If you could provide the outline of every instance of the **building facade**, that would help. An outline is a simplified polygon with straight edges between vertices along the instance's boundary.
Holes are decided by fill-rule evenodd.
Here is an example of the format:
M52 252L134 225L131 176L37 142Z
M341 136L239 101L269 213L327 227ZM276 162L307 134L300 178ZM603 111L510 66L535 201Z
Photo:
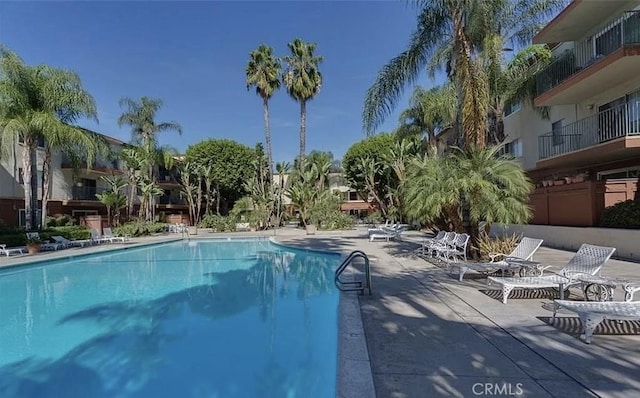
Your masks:
M128 144L111 137L103 136L109 145L113 155L110 159L97 158L90 167L86 167L86 161L78 170L74 168L69 158L59 151L52 153L50 185L50 197L47 208L48 215L69 215L79 220L84 215L99 215L106 216L106 208L95 196L110 188L101 176L124 176L125 166L117 154ZM17 141L12 151L0 157L0 219L8 226L25 226L24 186L22 153L23 145ZM158 201L157 212L171 214L189 213L184 201L179 195L178 177L170 171L160 170L159 186L166 192ZM36 162L33 167L37 168L37 197L42 198L42 174L44 154L44 142L40 140L36 155ZM139 205L139 197L135 203Z
M602 209L624 200L636 198L638 181L640 174L640 1L597 1L575 0L535 36L534 43L548 45L553 49L554 61L536 77L537 91L534 101L535 107L546 107L549 118L542 118L539 108L516 104L505 111L506 151L514 155L522 164L536 185L531 201L534 212L533 224L577 226L596 226Z

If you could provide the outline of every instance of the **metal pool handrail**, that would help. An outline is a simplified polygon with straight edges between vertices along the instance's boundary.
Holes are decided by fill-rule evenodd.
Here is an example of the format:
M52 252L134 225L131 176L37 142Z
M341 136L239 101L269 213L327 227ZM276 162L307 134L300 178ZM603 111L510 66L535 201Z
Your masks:
M363 251L357 250L350 253L337 269L335 273L334 281L337 288L342 291L359 291L362 295L366 289L370 296L372 292L371 287L370 262L368 256ZM364 258L364 263L365 281L345 281L340 279L340 277L347 267L356 258Z

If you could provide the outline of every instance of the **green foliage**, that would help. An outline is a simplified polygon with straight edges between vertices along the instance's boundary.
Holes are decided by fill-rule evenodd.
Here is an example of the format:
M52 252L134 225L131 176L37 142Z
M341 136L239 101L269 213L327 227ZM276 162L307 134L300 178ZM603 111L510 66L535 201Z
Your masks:
M255 151L251 148L232 140L226 139L208 139L192 145L187 148L185 156L185 161L196 166L210 166L212 171L213 187L219 190L221 196L221 200L226 203L227 207L231 207L231 204L241 197L247 194L245 184L255 173L252 162L256 157Z
M211 228L215 232L236 232L236 216L230 216L226 217L215 214L209 214L204 216L199 225L200 228Z
M366 178L362 170L363 161L371 161L378 170L375 175L375 185L376 195L380 198L384 198L387 193L387 188L390 184L391 177L391 173L383 171L381 166L388 148L395 144L397 139L395 135L387 133L380 133L357 142L349 148L343 158L342 165L344 174L351 187L361 193L366 197L369 193L367 189Z
M320 225L320 229L325 230L344 230L353 229L354 223L354 217L353 217L338 210L332 210L326 214Z
M53 216L47 216L46 221L46 228L54 227L73 226L77 223L71 216L64 214L60 215Z
M84 239L88 239L91 235L90 230L83 226L68 224L56 226L49 225L47 229L39 232L40 242L45 241L51 241L51 236L61 236L71 240ZM23 229L8 228L0 230L0 242L7 245L7 247L24 246L27 242L26 234ZM37 239L32 239L32 243L36 243ZM65 217L58 217L64 221Z
M380 211L376 210L368 215L367 218L367 219L369 223L377 224L381 223L384 219L384 217L383 215Z
M437 225L441 229L461 230L463 207L467 205L470 222L476 226L483 221L489 223L525 223L531 218L531 210L528 205L528 198L533 187L520 165L511 159L498 156L499 147L479 149L471 147L465 151L459 150L445 157L434 154L426 155L420 159L415 159L409 166L405 188L407 213L413 219Z
M326 226L331 218L336 218L335 213L339 211L341 200L339 196L327 189L318 193L311 203L309 210L309 223L314 224L322 229L334 229Z
M135 222L126 223L114 228L113 229L114 234L120 236L129 236L133 237L146 236L163 232L166 228L166 224L162 223L150 223L142 221L133 221Z
M500 253L507 254L512 252L523 236L517 234L500 236L498 237L490 237L486 232L482 232L477 241L477 247L479 250L481 260L490 260L489 253Z
M627 200L606 208L602 211L600 225L604 227L615 228L636 229L640 228L640 200Z

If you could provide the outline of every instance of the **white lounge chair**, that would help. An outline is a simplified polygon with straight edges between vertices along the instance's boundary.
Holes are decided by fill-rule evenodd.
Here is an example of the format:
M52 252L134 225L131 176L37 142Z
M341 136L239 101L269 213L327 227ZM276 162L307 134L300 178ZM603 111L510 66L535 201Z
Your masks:
M91 230L91 241L96 244L100 244L104 242L108 242L110 243L112 242L111 238L108 238L101 235L100 234L97 229L93 228Z
M401 233L407 230L408 226L404 225L401 225L394 229L383 230L376 232L370 233L369 237L369 241L372 242L377 239L384 239L388 241L392 239L397 239L400 237Z
M626 320L640 320L640 302L618 302L612 301L604 302L555 300L553 319L555 322L556 313L558 309L562 307L578 314L583 326L584 332L580 337L585 343L590 344L593 333L598 325L605 319Z
M23 254L24 252L24 248L20 247L10 248L6 249L6 244L0 244L0 254L5 254L8 258L12 253L19 254Z
M466 255L468 243L471 235L464 233L462 234L456 234L454 241L447 247L440 248L436 248L437 255L450 265L450 260L462 259L460 260L466 261L467 257Z
M74 247L83 247L87 245L91 245L93 243L91 239L70 240L64 237L60 236L52 236L51 239L53 239L55 243L63 244L65 248Z
M462 281L465 273L470 270L485 274L502 271L504 276L504 270L515 268L509 261L512 260L522 260L529 261L542 244L544 240L524 237L518 244L511 253L507 254L497 253L489 253L490 261L488 262L477 262L467 263L469 262L455 264L459 269L459 281ZM501 256L503 258L498 260Z
M102 238L105 239L109 239L111 243L112 242L118 241L123 242L129 241L129 237L119 236L114 235L110 227L106 227L104 228L103 229L103 233Z
M439 242L443 240L447 232L443 230L439 230L436 235L430 238L426 238L422 241L421 245L421 249L423 256L425 253L425 248L430 245L436 242Z
M435 240L427 245L425 249L429 255L429 256L433 256L433 253L439 251L437 250L442 250L447 249L451 247L455 241L457 234L456 232L446 232L443 238L439 240ZM424 254L424 249L423 252Z
M495 283L502 286L502 291L503 295L502 302L506 304L510 293L514 288L531 289L551 288L556 287L559 289L560 299L564 299L564 290L575 284L582 283L574 278L582 274L593 275L597 274L605 263L610 259L616 249L611 247L604 247L587 244L583 244L578 251L571 259L564 268L556 274L536 277L523 277L519 278L511 277L488 277L488 284Z

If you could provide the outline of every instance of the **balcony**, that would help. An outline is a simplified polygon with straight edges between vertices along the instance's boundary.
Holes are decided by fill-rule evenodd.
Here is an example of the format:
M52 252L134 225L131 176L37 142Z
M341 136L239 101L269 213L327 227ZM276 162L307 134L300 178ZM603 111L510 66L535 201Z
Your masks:
M582 166L627 158L640 155L640 101L621 104L562 127L539 137L539 153L538 168L565 166Z
M640 67L640 31L640 11L630 11L625 13L585 40L574 42L574 47L560 56L537 76L536 80L537 96L535 100L536 106L543 106L579 103L611 88L628 83L629 79L637 75L637 71Z
M109 174L118 174L122 173L118 165L118 160L96 160L90 166L88 170ZM73 169L74 167L73 163L67 157L63 157L61 164L61 169ZM86 159L82 159L80 162L80 169L86 168Z
M72 186L72 200L97 201L99 201L95 194L103 193L107 188L102 188L86 186Z
M165 205L168 207L175 205L183 206L188 204L184 198L183 198L172 196L160 196L157 203L160 205Z

